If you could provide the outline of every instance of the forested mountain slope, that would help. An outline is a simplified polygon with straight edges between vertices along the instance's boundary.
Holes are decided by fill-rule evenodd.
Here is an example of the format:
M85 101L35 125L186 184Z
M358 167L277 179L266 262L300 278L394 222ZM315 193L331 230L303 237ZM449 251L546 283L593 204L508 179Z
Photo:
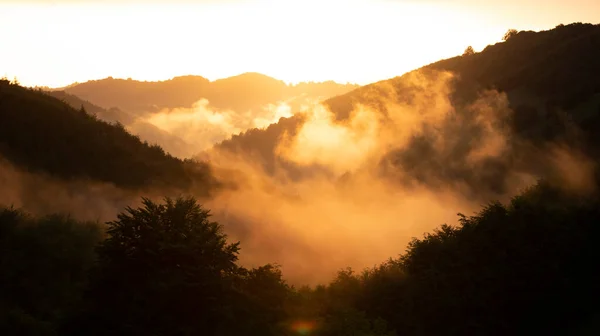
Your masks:
M205 185L208 189L212 179L207 166L189 161L185 162L166 154L158 145L150 145L130 134L121 126L104 122L82 110L75 109L66 103L39 91L24 88L1 80L0 86L0 154L19 167L35 172L43 172L63 179L86 178L93 180L112 183L118 186L130 188L157 187L187 188L193 184Z
M376 114L382 129L399 122L398 129L390 132L398 134L412 126L401 120L420 120L419 130L406 139L390 142L387 154L381 157L380 173L394 181L407 185L415 182L434 187L460 184L469 193L477 194L482 192L493 197L508 192L515 174L548 177L555 173L549 169L549 152L561 145L575 150L587 157L596 157L598 153L600 118L600 46L600 25L574 23L547 31L535 32L526 31L513 34L504 42L489 46L479 53L468 54L437 62L401 76L362 87L348 93L327 100L323 103L331 110L335 122L341 126L348 125L352 112L362 105ZM266 130L251 130L224 142L216 148L238 153L257 152L266 166L278 165L284 160L275 151L285 132L293 134L307 119L297 116L292 120L283 120ZM498 134L503 140L503 151L473 163L469 161L483 143L489 141Z

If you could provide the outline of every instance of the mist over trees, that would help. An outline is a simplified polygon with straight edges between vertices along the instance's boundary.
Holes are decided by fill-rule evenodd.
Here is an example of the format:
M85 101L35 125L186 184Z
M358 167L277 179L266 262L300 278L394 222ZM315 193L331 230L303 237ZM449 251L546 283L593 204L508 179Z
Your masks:
M166 199L159 204L146 199L140 208L128 208L104 228L95 223L79 223L65 216L31 217L16 209L5 209L0 212L2 251L2 331L7 334L70 335L149 334L158 335L295 335L303 325L313 335L391 335L472 334L503 335L523 332L577 334L595 326L600 279L595 265L600 254L596 240L600 217L598 196L572 197L542 182L506 204L492 203L473 216L460 215L460 225L456 227L445 225L411 242L405 253L378 266L356 273L350 269L341 271L329 285L311 288L286 285L277 266L268 265L247 269L237 264L238 244L227 239L220 224L210 221L210 213L190 198Z
M323 103L331 110L337 125L346 125L351 119L351 113L364 105L380 115L382 120L392 123L391 114L404 112L390 111L389 106L412 106L420 100L417 107L426 110L435 110L435 94L426 94L427 91L436 92L439 74L449 72L455 75L447 82L451 90L448 100L454 110L441 121L425 121L422 132L413 135L407 144L392 145L380 162L380 173L391 182L407 187L416 184L439 189L448 185L464 185L465 193L470 197L484 201L503 196L513 183L514 173L556 179L556 172L551 169L552 155L545 155L557 145L575 149L587 157L597 157L599 99L600 83L596 74L600 69L600 25L574 23L543 32L521 31L507 41L488 46L480 52L439 61L410 73L388 80L364 86L351 92L328 99ZM215 146L216 151L240 153L252 153L252 160L263 162L266 167L278 166L287 169L291 176L310 176L310 172L298 173L298 168L278 155L276 141L300 128L308 120L298 113L292 118L284 119L264 130L256 129L239 134ZM495 111L495 115L486 117L494 120L493 128L501 134L506 143L503 152L472 163L469 158L489 134L489 125L479 122L488 105Z
M456 113L424 126L425 132L411 135L404 146L390 146L380 162L374 162L381 179L410 190L416 182L435 193L451 186L477 201L509 193L509 173L530 173L538 181L505 201L484 201L475 213L457 213L458 225L439 223L435 229L413 238L408 245L389 236L397 253L367 269L342 268L333 279L316 286L293 284L284 277L285 264L243 264L244 242L234 239L203 203L225 188L240 188L208 162L180 160L128 133L122 125L98 120L92 113L107 111L67 93L48 94L0 79L0 157L23 171L63 181L97 181L130 191L155 191L180 195L159 200L144 197L106 222L81 220L59 211L49 215L34 214L9 204L0 204L0 335L320 335L390 336L395 335L597 335L600 331L600 275L598 262L600 255L599 133L600 119L600 26L576 23L541 32L513 32L502 43L427 66L419 75L426 79L442 70L457 73L450 97ZM219 144L213 150L241 155L250 154L269 175L285 170L289 181L303 180L323 167L298 165L277 155L276 146L282 134L295 135L306 116L298 114L263 129L250 129ZM357 104L366 104L386 116L385 99L406 103L428 89L408 81L409 75L372 85L327 100L337 122L344 122ZM513 110L494 119L499 130L510 129L506 152L477 161L467 160L485 128L477 122L482 110L470 107L490 88L493 111ZM375 230L385 215L369 218L369 230ZM407 214L394 214L398 226L406 225ZM430 208L417 208L417 215L425 218ZM559 151L557 156L546 157L548 147ZM356 201L354 207L367 212L366 205ZM91 198L84 206L91 207L101 200ZM330 244L343 232L332 232ZM353 176L344 174L338 184ZM436 147L436 140L450 145ZM270 219L264 212L258 220ZM401 169L406 175L393 174Z
M199 76L180 76L166 81L150 82L109 78L78 83L59 89L43 88L47 94L58 98L77 109L82 106L89 112L101 120L112 123L119 122L131 133L152 144L158 144L168 153L182 159L191 158L216 143L220 142L233 134L255 127L262 128L278 121L280 117L289 117L292 111L300 110L305 103L345 93L359 87L352 84L340 84L332 81L324 82L305 82L292 85L258 73L246 73L235 76L212 81Z

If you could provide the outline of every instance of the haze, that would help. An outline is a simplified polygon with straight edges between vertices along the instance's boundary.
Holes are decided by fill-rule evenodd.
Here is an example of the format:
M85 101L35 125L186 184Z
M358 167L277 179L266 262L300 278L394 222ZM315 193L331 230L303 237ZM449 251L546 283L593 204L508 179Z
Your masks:
M600 2L587 0L559 1L517 0L223 0L0 0L0 277L0 335L76 336L133 335L281 336L518 335L526 332L543 335L600 335L600 273L595 272L600 256L600 78Z
M392 77L429 63L459 54L470 44L476 51L499 40L508 27L523 30L549 29L559 23L576 21L597 22L600 4L591 0L559 1L545 1L542 11L538 1L488 1L484 4L474 1L369 1L365 0L339 1L157 1L87 1L1 0L0 9L0 76L17 77L22 85L60 87L76 82L108 77L154 80L167 79L177 75L199 74L212 80L250 71L260 72L288 82L331 80L364 84Z

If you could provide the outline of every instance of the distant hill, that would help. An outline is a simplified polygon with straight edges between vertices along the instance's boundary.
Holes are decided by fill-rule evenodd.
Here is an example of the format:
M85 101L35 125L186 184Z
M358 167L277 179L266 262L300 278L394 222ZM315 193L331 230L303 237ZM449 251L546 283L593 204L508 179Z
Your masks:
M467 191L476 194L497 195L506 192L512 171L541 177L553 173L548 171L549 159L544 156L548 146L559 144L575 148L591 157L600 157L600 84L600 25L576 23L541 32L521 31L504 42L489 46L481 52L440 61L404 75L365 86L325 101L337 120L342 123L358 104L369 105L385 117L389 117L386 104L409 105L418 97L428 97L436 88L426 88L415 82L415 75L425 81L434 82L439 71L451 71L455 76L451 83L453 89L449 96L458 117L450 116L427 132L413 135L408 144L391 149L381 162L381 174L404 183L418 182L441 187L451 184L461 185ZM490 157L473 164L466 161L482 138L482 126L477 124L478 115L469 107L485 89L493 89L507 94L510 108L515 112L497 121L509 128L508 150L500 156ZM235 151L238 155L247 152L260 153L267 167L283 160L275 154L276 143L286 131L294 130L302 124L304 119L283 120L265 130L250 130L217 146L217 150ZM401 178L392 173L397 167L404 172ZM441 141L450 145L441 148L435 144ZM267 145L264 138L269 138L272 143Z
M161 147L144 143L137 137L130 134L120 124L109 124L82 110L75 109L67 103L40 91L25 88L12 84L5 80L0 80L0 155L22 169L34 172L40 172L64 179L88 179L111 183L124 188L168 188L184 190L195 186L208 192L214 184L208 166L190 161L183 161L166 154ZM90 104L81 103L84 107L103 112ZM73 97L64 95L63 100L69 100L74 104Z
M91 103L67 92L58 90L53 90L51 91L45 91L45 93L66 103L76 109L80 109L82 107L89 113L93 114L101 120L109 122L120 122L126 124L133 122L136 118L129 113L116 108L106 109Z
M190 107L195 102L203 98L208 100L212 107L219 109L229 109L239 112L260 108L267 104L275 103L301 95L308 95L318 98L325 98L350 91L359 86L348 84L338 84L333 82L317 83L303 83L296 85L288 85L284 82L258 73L245 73L240 75L218 80L212 82L200 76L188 76L176 77L170 80L155 82L146 82L131 80L109 78L77 84L59 89L105 108L117 107L135 114L158 111L167 108Z
M111 77L101 80L95 80L66 87L61 90L104 108L117 107L132 113L156 111L162 108L188 107L201 98L200 93L205 91L211 82L201 76L182 76L167 81L153 82L145 82L128 79L115 79Z
M86 112L91 114L103 121L111 123L120 123L124 125L127 131L137 136L142 140L148 142L152 145L159 145L167 152L177 157L190 157L191 145L187 143L182 139L175 135L163 130L152 124L142 120L128 112L115 108L105 109L82 99L76 96L69 94L64 91L45 91L45 93L58 99L66 103L76 109L84 108Z
M120 122L127 130L152 144L158 144L169 153L180 158L188 158L234 134L253 127L265 127L284 116L289 116L291 111L298 111L308 102L321 100L356 89L357 85L335 83L331 81L318 83L311 82L288 85L284 82L258 73L245 73L240 75L213 81L197 76L176 77L170 80L157 82L145 82L110 78L74 84L62 89L50 89L47 93L62 100L77 109L83 106L87 111L95 114L99 119L110 122Z

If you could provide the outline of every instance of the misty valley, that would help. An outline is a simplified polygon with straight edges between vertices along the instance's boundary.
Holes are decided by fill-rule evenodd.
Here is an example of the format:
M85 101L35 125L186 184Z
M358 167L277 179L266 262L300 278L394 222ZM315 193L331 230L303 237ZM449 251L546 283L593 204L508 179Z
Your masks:
M600 25L575 23L540 31L509 30L504 39L477 52L470 47L461 55L436 62L393 78L362 86L331 81L292 84L254 72L216 80L190 75L159 81L107 78L56 88L22 86L17 80L0 79L0 329L1 335L308 335L331 336L454 335L598 335L600 331L600 243L600 76Z

